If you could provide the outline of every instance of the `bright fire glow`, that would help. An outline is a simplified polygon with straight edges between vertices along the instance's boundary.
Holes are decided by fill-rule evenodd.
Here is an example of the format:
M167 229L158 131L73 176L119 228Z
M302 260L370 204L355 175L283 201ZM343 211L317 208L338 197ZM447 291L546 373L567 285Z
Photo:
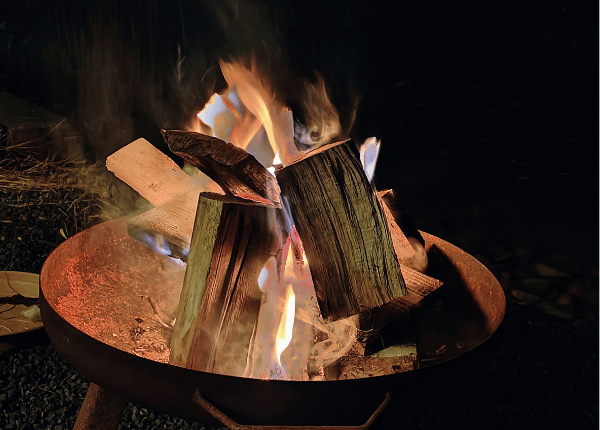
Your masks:
M235 86L240 99L247 109L258 119L265 129L269 142L275 153L279 153L282 161L287 164L297 158L299 153L294 142L294 131L293 118L290 109L276 102L270 90L266 88L258 74L258 70L253 59L250 70L240 62L230 62L220 61L220 66L224 77L230 87Z
M234 87L222 95L214 94L206 104L203 110L197 114L198 118L206 125L210 127L213 135L221 139L229 141L229 137L232 128L235 121L240 119L243 112L242 104Z
M277 331L275 343L275 351L278 364L281 365L281 354L289 345L292 339L292 335L295 315L295 294L292 285L288 284L285 297L285 302L279 327Z
M274 158L272 162L272 165L266 169L272 174L275 175L275 170L276 170L275 166L281 164L281 161L279 157L278 153L276 153Z
M277 263L275 257L270 257L265 264L259 275L258 280L259 287L263 292L274 289L278 283L277 272Z
M369 182L371 182L373 178L378 157L380 148L381 141L374 137L370 137L365 140L363 144L360 148L360 157L362 165Z

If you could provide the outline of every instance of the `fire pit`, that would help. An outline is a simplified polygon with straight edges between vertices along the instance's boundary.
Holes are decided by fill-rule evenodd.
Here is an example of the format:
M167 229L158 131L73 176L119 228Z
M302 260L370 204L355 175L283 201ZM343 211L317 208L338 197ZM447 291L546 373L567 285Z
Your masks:
M502 288L492 274L478 261L458 248L434 236L423 233L430 259L430 273L442 280L451 291L418 317L418 369L384 376L338 381L286 381L243 378L192 370L168 364L170 329L169 322L176 310L185 272L185 266L168 257L160 255L128 236L125 219L117 219L88 229L64 242L49 256L42 270L40 304L45 327L58 353L93 382L78 418L76 428L116 428L127 400L168 413L207 424L234 424L305 426L348 426L364 423L367 428L383 407L401 403L401 395L387 396L400 388L404 392L425 378L428 368L468 352L486 340L499 326L504 316L505 300Z

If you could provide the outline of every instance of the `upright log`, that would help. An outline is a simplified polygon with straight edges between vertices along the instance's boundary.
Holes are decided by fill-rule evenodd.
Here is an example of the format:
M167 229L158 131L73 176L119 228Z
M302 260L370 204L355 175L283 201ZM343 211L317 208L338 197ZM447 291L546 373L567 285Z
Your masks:
M281 246L282 239L280 233L273 227L276 209L271 205L249 201L227 195L202 193L199 199L186 272L171 345L170 363L192 369L240 376L245 370L249 345L261 302L261 292L258 285L259 274L269 256L275 254Z
M385 217L369 182L366 177L355 149L350 146L351 142L343 141L327 145L308 153L302 158L278 170L276 176L280 185L284 203L288 205L306 253L323 317L336 320L382 305L407 293Z

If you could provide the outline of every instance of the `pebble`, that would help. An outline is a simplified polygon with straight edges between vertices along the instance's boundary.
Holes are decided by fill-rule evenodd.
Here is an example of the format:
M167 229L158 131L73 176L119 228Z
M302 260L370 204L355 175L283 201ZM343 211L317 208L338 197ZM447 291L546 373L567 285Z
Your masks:
M569 277L569 274L565 271L554 268L543 263L538 263L534 266L536 271L540 276L547 277L555 277L564 278Z
M521 280L520 285L521 289L526 292L533 294L540 295L540 296L546 294L550 289L551 285L550 281L542 279L536 278L528 278Z
M517 299L518 303L523 305L527 305L539 302L540 298L538 295L532 294L519 290L512 290L511 295Z
M523 249L519 249L515 251L515 255L521 264L528 264L532 261L533 256L532 252Z
M505 259L513 255L511 251L506 245L494 239L484 244L482 250L484 254L494 259L500 258L501 257Z
M573 297L568 294L561 294L556 301L559 305L566 306L570 305L572 303Z
M557 288L552 288L549 293L546 294L545 299L545 300L550 301L556 301L560 295L559 289Z
M561 318L570 320L574 319L573 313L569 310L561 306L554 302L543 301L536 304L536 305L540 309L547 314Z
M585 293L585 299L589 302L597 306L598 306L599 300L599 292L597 288L595 289L588 289Z
M507 253L506 253L494 258L494 261L497 262L502 262L512 257L513 255L513 254L509 252Z
M511 281L511 277L510 272L506 271L499 273L499 282L504 290L509 291L510 291L512 282Z
M568 287L567 286L566 294L568 294L573 297L579 298L580 299L584 299L585 297L585 288L579 284L575 283L570 283Z

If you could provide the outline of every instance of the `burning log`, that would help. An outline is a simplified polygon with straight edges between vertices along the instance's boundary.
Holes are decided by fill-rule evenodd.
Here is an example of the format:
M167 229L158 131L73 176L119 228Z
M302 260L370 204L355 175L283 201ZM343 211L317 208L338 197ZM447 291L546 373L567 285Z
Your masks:
M275 177L250 154L244 150L220 139L199 133L169 130L162 130L163 135L167 144L171 150L207 175L223 188L226 193L242 198L280 206L280 191Z
M269 256L275 254L281 246L281 234L272 227L276 211L274 205L241 199L233 196L210 193L200 193L186 272L171 345L170 363L193 369L235 375L242 374L246 366L249 345L257 318L261 300L261 292L258 285L259 274Z
M320 307L324 318L338 319L347 317L381 305L406 294L406 289L388 229L386 220L357 156L346 141L326 145L308 153L300 159L278 170L276 175L306 252Z

